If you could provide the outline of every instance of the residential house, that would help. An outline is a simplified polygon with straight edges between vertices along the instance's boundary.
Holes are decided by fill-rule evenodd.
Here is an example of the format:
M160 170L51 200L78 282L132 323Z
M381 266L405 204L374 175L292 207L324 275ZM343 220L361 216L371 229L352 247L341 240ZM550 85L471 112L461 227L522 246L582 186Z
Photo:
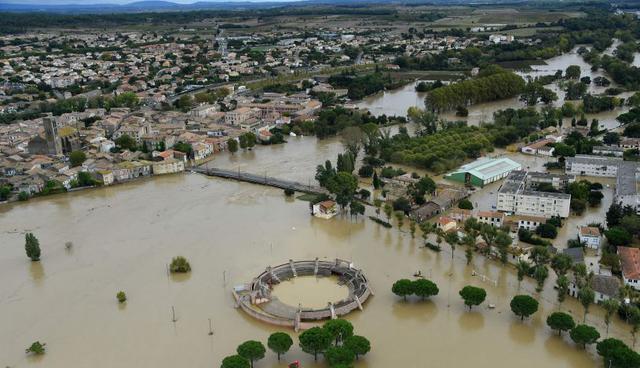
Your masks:
M622 267L623 283L632 287L637 290L640 290L640 248L624 247L619 246L617 249Z
M595 295L594 299L596 303L600 303L610 299L614 299L617 298L620 286L620 281L617 277L609 275L603 275L595 274L591 281L591 287ZM569 285L568 294L578 299L579 288L572 280Z
M450 217L446 216L442 216L440 217L439 217L436 223L437 228L443 230L441 231L446 232L455 231L457 228L457 222L453 219Z
M322 218L327 219L331 218L337 214L337 205L335 201L331 200L325 200L327 201L318 202L312 206L312 215Z
M477 215L478 221L479 223L483 223L492 225L496 227L500 227L504 224L505 214L500 212L490 211L479 211Z
M152 166L152 170L154 175L170 174L184 171L185 167L185 163L181 160L171 159L166 159L162 161L153 162Z
M599 249L601 241L601 236L599 228L595 227L585 226L580 227L578 237L580 242L584 244L588 247L594 249Z

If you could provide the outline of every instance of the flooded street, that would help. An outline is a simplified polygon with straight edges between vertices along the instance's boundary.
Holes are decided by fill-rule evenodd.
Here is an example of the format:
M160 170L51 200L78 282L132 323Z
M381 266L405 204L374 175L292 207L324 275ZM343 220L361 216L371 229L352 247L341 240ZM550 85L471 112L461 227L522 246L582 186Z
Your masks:
M265 340L276 328L256 321L235 308L230 288L252 278L267 267L294 259L350 259L367 274L376 295L366 303L364 311L348 315L357 332L372 340L372 352L355 365L359 367L424 367L426 363L435 367L473 366L482 368L517 365L521 367L598 367L602 364L592 348L586 353L564 337L560 339L545 326L545 316L558 307L550 282L540 298L542 307L530 321L520 322L509 310L509 299L520 291L535 295L533 280L526 280L519 286L514 271L479 256L467 267L460 247L452 260L448 245L438 254L420 247L421 237L412 240L407 230L386 229L365 218L338 216L328 221L310 216L307 202L285 197L280 190L191 174L185 174L57 196L1 207L0 260L0 326L0 364L12 367L109 367L120 366L189 367L217 367L223 357L234 353L237 344L249 339ZM260 147L251 152L219 156L211 165L269 170L269 175L299 180L312 179L315 165L343 150L337 138L318 142L313 137L294 140L283 146ZM441 293L427 302L401 301L390 292L393 281L411 276L417 269L438 284ZM466 283L485 287L489 295L484 305L468 313L457 293ZM305 368L326 366L302 351L296 344L280 364L271 352L256 367L278 367L299 358ZM41 242L42 262L32 263L24 255L24 234L32 230ZM186 256L194 271L177 279L167 274L167 264L176 255ZM23 349L36 339L47 343L47 354L38 358L26 357ZM630 330L616 319L609 334L630 343ZM582 307L570 297L561 307L581 319ZM593 307L587 321L605 331L600 309ZM314 290L303 286L293 292L306 301ZM127 293L128 302L119 306L114 295L121 289ZM214 336L208 336L208 319L212 319ZM486 281L472 275L473 270L487 277ZM177 322L172 322L171 307L175 308ZM74 246L67 250L64 243L71 240ZM455 354L463 346L466 354Z
M160 177L117 186L48 197L0 207L0 348L0 365L11 367L194 367L217 367L224 356L234 354L237 345L252 338L266 342L267 335L279 329L255 320L235 308L230 290L271 266L291 260L347 258L366 273L376 296L366 302L364 311L348 315L357 332L372 341L372 351L356 367L463 367L492 368L497 366L582 368L602 366L593 348L583 351L565 337L558 337L545 326L546 315L559 308L550 276L543 294L536 294L533 279L518 283L514 270L477 255L469 266L459 246L453 255L445 243L440 254L422 248L419 234L413 240L406 229L386 229L363 217L338 216L328 220L311 217L308 202L285 197L280 190L191 174ZM344 150L338 138L288 137L288 144L256 147L253 151L221 154L206 165L314 184L315 167ZM345 297L349 291L329 278L306 277L276 286L273 294L288 304L320 307ZM414 83L366 99L360 104L376 114L404 115L409 106L424 106L424 94L415 93ZM390 292L392 283L401 278L409 278L417 270L440 286L440 294L429 301L402 301ZM553 244L560 249L575 235L577 226L602 221L613 196L606 178L602 206L588 209L583 216L569 218ZM537 296L541 308L530 321L521 322L509 311L510 298L520 292ZM280 367L298 358L304 367L325 367L303 352L296 344L280 363L270 351L255 367ZM469 124L490 121L495 110L523 106L515 99L471 106ZM487 288L488 296L484 305L468 312L457 293L467 283ZM476 209L492 210L500 182L476 191L470 198ZM572 64L580 64L584 75L590 72L572 52L530 72L545 74ZM24 232L33 232L40 240L43 261L33 264L24 255ZM491 155L505 154L528 169L542 171L546 159L498 150ZM167 274L167 263L178 254L189 259L193 272L178 277ZM615 317L609 335L631 344L630 328ZM35 340L47 343L47 355L27 358L23 350ZM582 321L582 306L569 297L560 308ZM594 306L586 320L604 333L602 311ZM620 110L595 116L613 127ZM126 292L129 301L119 306L115 296L120 289ZM208 335L211 318L214 334ZM408 168L424 175L423 170Z

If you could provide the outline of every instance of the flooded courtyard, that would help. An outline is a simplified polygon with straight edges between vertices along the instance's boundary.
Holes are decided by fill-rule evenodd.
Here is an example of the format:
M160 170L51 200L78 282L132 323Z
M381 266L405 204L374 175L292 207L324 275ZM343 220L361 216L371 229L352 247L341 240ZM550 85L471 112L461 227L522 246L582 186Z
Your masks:
M300 305L304 308L317 309L326 307L328 302L334 303L338 301L346 299L349 295L349 289L344 285L339 285L337 276L326 277L306 276L300 276L284 281L274 287L272 294L285 304L296 307Z
M356 367L454 367L461 366L488 367L517 365L521 367L597 367L602 364L592 348L586 352L570 343L568 336L558 337L545 326L546 315L558 308L551 277L543 294L536 294L533 279L519 285L514 271L478 255L468 267L460 248L452 256L447 245L440 254L421 248L420 235L412 239L407 229L386 229L365 218L338 216L328 221L310 216L307 202L285 197L281 190L190 174L156 178L124 185L74 193L0 207L2 230L0 234L0 326L0 364L11 367L127 366L184 367L215 367L242 342L251 338L266 342L267 335L279 329L255 320L234 307L231 287L250 279L268 265L280 264L290 259L349 259L368 276L375 296L367 301L364 311L351 313L347 318L354 324L356 332L372 340L372 350ZM312 180L315 165L343 150L337 138L318 142L313 136L291 140L287 145L260 147L250 152L219 156L212 164L257 172L266 168L270 175L299 180ZM401 301L389 291L396 279L409 278L418 270L438 285L441 293L429 301ZM541 302L540 310L530 321L520 322L509 310L510 297L520 292L535 295ZM311 355L301 352L294 337L295 345L280 364L273 353L257 363L256 367L278 367L299 358L303 367L323 367L323 362L314 363ZM468 313L457 293L467 283L487 288L488 296L484 305ZM24 256L24 232L33 231L41 242L42 262L32 263ZM167 265L176 254L187 257L194 271L177 279L167 274ZM47 343L47 354L39 358L26 357L23 349L36 339ZM629 328L616 319L608 333L631 344ZM604 322L599 308L593 308L586 320L604 333ZM561 307L581 320L582 306L570 298ZM293 285L280 296L308 294L307 285ZM128 302L119 306L114 295L120 290L127 292ZM208 336L210 318L214 334ZM69 240L74 244L68 250L65 245ZM172 306L177 320L172 323Z

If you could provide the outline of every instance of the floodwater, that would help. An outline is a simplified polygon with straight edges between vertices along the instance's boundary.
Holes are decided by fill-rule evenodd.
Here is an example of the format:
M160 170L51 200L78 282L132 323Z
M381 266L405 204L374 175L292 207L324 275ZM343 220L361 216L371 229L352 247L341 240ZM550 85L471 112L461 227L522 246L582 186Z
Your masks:
M285 281L275 286L271 295L276 297L283 303L296 307L300 305L304 308L310 308L317 309L326 307L329 302L334 303L348 298L349 294L349 290L347 286L338 284L338 276L325 277L307 276L300 276Z
M394 90L386 91L367 97L356 104L359 108L368 110L377 117L383 114L389 115L406 116L409 107L425 108L424 100L427 94L414 91L417 81ZM559 70L565 71L569 65L578 65L581 69L581 77L588 76L593 79L599 76L606 76L602 70L593 72L590 65L584 61L577 51L580 46L576 46L571 52L546 60L543 64L531 66L531 70L516 72L525 79L554 74ZM476 104L468 106L469 115L465 117L459 117L452 111L441 114L442 118L451 121L465 121L470 125L478 125L482 123L488 123L493 121L493 115L496 111L511 108L525 108L525 104L516 97L502 100ZM594 114L585 114L586 118L590 121L595 118L599 120L601 128L612 129L620 125L616 118L620 114L628 111L628 107L624 106L613 110ZM564 104L565 92L554 83L546 86L558 94L558 100L553 103L556 108ZM588 86L588 93L595 94L603 94L607 87L599 87L592 83ZM611 54L619 43L617 39L605 53ZM627 98L633 94L627 91L617 97ZM571 119L565 119L564 124L568 125ZM640 66L640 55L637 60ZM540 104L536 107L540 108L544 105ZM615 87L613 81L610 87ZM581 101L571 101L576 104Z
M545 317L558 307L550 280L542 294L536 295L532 279L518 284L514 271L477 255L468 267L459 247L453 258L447 245L440 254L421 248L421 238L412 239L407 229L386 229L363 217L337 216L328 221L310 216L307 202L285 197L280 190L191 174L160 177L123 185L54 196L0 207L0 365L12 367L174 367L207 368L219 366L222 357L233 354L238 344L249 339L265 340L277 328L254 320L233 306L232 287L249 281L267 267L294 259L349 259L365 272L376 295L366 302L364 311L357 311L346 317L354 324L356 333L371 339L373 351L355 365L359 367L472 367L485 368L516 366L523 368L556 367L578 368L598 367L602 364L592 347L585 352L565 337L559 337L545 326ZM299 138L282 146L260 147L251 152L219 156L213 164L230 167L267 169L270 175L302 180L313 177L313 167L343 149L336 139L316 142L315 138ZM403 301L389 292L394 281L409 277L417 270L440 286L440 294L427 301ZM509 299L520 292L538 296L541 310L531 319L521 323L509 310ZM302 352L296 343L280 364L270 351L255 367L281 367L298 358L304 367L324 367L322 360L316 365L311 356ZM486 288L488 296L484 305L467 312L457 292L468 283ZM32 263L24 255L24 233L30 231L40 239L43 260ZM185 256L192 265L192 273L176 278L167 274L167 265L175 255ZM39 358L26 357L23 350L36 339L47 343L47 353ZM616 319L608 333L631 344L630 328ZM594 306L586 319L603 333L605 329L600 309ZM582 319L582 306L570 298L560 307ZM120 306L114 297L119 290L125 291L129 300ZM74 242L70 249L64 248L67 241ZM208 334L211 319L213 335Z

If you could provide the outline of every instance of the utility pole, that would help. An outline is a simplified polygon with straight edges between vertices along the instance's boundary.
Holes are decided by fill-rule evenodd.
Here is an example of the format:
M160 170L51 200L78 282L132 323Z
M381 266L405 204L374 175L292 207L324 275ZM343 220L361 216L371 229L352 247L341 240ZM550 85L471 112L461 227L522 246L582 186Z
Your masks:
M208 319L209 323L209 331L208 335L210 336L214 334L212 327L212 322L210 318Z
M172 322L174 322L174 324L177 320L175 314L175 310L174 306L170 307L172 308Z

